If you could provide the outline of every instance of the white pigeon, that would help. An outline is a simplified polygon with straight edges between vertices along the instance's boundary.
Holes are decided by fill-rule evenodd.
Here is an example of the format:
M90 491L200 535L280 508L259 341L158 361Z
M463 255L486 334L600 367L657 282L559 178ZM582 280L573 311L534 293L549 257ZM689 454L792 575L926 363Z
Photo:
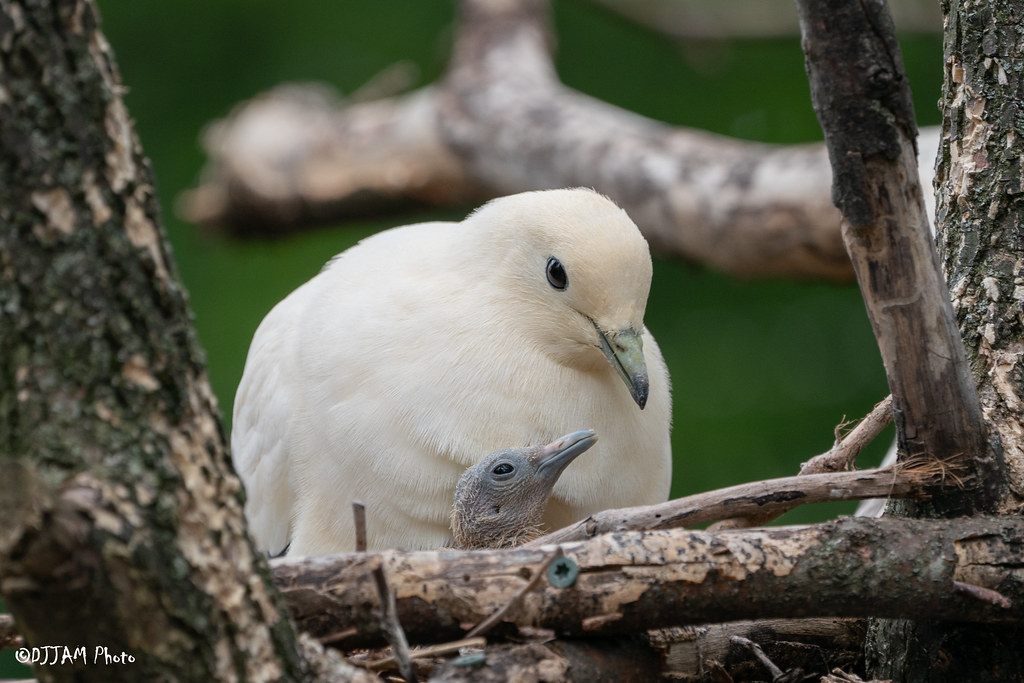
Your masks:
M309 555L354 551L353 499L366 503L368 547L435 548L451 543L449 515L456 485L464 471L498 448L544 443L583 427L596 430L602 439L582 461L561 476L543 519L548 528L556 529L605 509L666 501L671 477L669 376L661 352L642 322L653 272L647 243L623 210L592 190L568 189L524 193L493 200L458 223L434 222L394 228L370 237L332 259L320 272L274 307L255 332L235 399L232 438L233 460L247 490L246 514L257 543L270 554Z

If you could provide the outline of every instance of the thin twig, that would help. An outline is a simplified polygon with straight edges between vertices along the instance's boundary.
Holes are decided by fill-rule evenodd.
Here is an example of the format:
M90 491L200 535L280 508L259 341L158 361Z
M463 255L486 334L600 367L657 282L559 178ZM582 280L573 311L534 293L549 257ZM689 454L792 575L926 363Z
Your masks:
M510 609L521 600L523 596L533 589L540 581L552 563L564 554L560 545L546 558L534 575L508 602L472 629L466 634L467 638L483 635L499 622Z
M322 645L329 645L332 643L346 640L359 632L356 627L352 627L316 638Z
M1008 609L1012 606L1012 602L1006 597L997 591L980 586L954 580L953 585L954 591L965 594L993 605L1003 608Z
M772 677L773 681L780 679L785 673L769 659L758 644L742 636L734 635L730 637L730 642L747 647L764 667L768 670Z
M486 644L486 639L481 637L473 637L440 644L412 649L409 657L414 660L432 657L438 657L457 653L464 647L483 648ZM395 665L396 661L392 655L382 659L368 662L362 664L365 668L375 671L385 670Z
M873 441L892 420L892 396L889 395L875 406L871 412L843 437L839 437L841 430L849 423L845 422L835 428L837 437L835 445L828 451L813 457L802 464L799 476L840 472L851 468L856 457L867 445ZM709 528L715 531L762 526L779 517L784 511L766 511L758 514L721 520Z
M355 532L355 548L356 552L365 552L367 548L367 540L365 505L361 500L353 500L352 505L354 518Z
M388 586L382 566L378 563L373 572L380 602L381 621L384 633L392 649L400 673L407 683L414 683L416 679L410 655L408 640L398 620L395 594Z
M856 457L867 445L873 441L892 420L892 396L889 395L875 406L873 410L854 428L825 453L815 456L801 465L800 474L811 474L841 471L851 467Z
M604 511L524 544L528 548L588 539L600 534L615 531L664 529L696 526L720 520L755 516L770 513L778 515L805 504L857 500L887 496L925 500L939 484L938 473L933 470L891 468L883 470L864 470L789 477L748 483L684 497L653 505Z

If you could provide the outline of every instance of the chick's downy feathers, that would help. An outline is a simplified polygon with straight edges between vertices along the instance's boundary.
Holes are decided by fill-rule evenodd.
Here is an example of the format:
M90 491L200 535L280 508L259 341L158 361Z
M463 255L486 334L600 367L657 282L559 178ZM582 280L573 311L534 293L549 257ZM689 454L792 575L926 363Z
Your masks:
M248 492L247 515L256 540L270 553L315 554L353 550L354 541L349 502L360 498L366 505L370 547L431 548L450 541L449 516L453 492L463 471L502 444L544 444L584 423L601 433L601 443L557 481L544 521L556 529L602 509L659 502L667 498L670 480L670 406L668 373L658 347L642 323L653 270L647 244L626 214L605 197L584 189L524 193L491 201L459 223L426 223L385 230L340 254L270 311L255 333L234 403L233 458Z
M464 473L457 484L451 518L451 524L455 547L463 549L501 548L513 547L535 539L542 534L542 517L556 481L568 465L597 442L597 437L592 430L582 430L566 435L547 445L495 451Z

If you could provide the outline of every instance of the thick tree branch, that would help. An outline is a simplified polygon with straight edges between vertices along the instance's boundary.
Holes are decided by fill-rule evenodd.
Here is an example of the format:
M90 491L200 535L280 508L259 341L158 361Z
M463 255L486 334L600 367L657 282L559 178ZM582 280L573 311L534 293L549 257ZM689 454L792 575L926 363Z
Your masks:
M1024 384L1021 341L1020 290L1024 249L1020 236L1021 163L1019 153L1022 47L1019 25L1021 3L1011 0L999 3L943 2L945 75L943 94L944 141L939 169L938 235L961 329L957 328L944 290L940 308L919 307L916 318L892 316L897 336L904 335L904 345L927 351L895 358L903 363L902 390L892 383L900 447L959 457L978 475L980 486L904 510L912 515L955 515L965 510L1020 511L1024 497L1024 457L1020 394ZM970 627L957 622L927 623L903 620L873 622L866 645L869 672L879 677L903 680L1024 680L1024 650L1020 649L1021 625ZM942 282L932 250L921 255L914 223L900 238L911 246L897 265L905 271L926 271L927 279ZM938 287L930 285L908 292L926 301ZM986 600L987 592L967 586L958 589ZM970 373L960 341L961 333L974 369ZM884 23L872 22L871 32L887 32ZM902 187L890 184L888 193L900 198ZM887 51L898 67L898 51ZM851 21L845 20L842 29L850 33ZM876 11L874 3L864 3L865 10ZM901 233L892 230L888 239L899 238ZM936 667L936 653L942 653L942 663ZM986 449L985 428L991 441ZM914 305L902 309L915 314ZM905 391L910 400L897 399ZM916 250L917 261L907 261Z
M826 168L820 147L778 147L756 144L668 126L619 109L563 87L556 78L548 49L547 2L542 0L496 3L469 0L462 2L459 28L449 71L439 95L441 133L475 176L503 192L569 185L596 187L620 203L638 223L655 249L680 254L730 272L747 275L789 272L836 277L848 273L847 260L835 235L836 218L825 200Z
M272 233L296 230L311 223L371 214L389 214L418 205L476 204L499 193L470 178L462 162L440 138L437 123L437 87L429 87L410 94L372 101L341 101L325 86L280 86L236 107L229 117L207 128L202 143L210 159L201 186L179 198L179 210L188 220L210 226L223 226L240 233Z
M825 133L834 172L833 196L843 215L843 233L882 356L892 394L897 438L903 457L962 458L964 467L975 474L976 493L953 492L935 505L951 513L991 508L1006 480L998 438L989 444L976 390L935 253L916 167L916 124L899 48L885 4L880 0L797 1L814 107Z
M548 628L562 635L575 636L633 633L653 628L750 618L832 616L880 616L989 622L1019 621L1024 615L1024 518L1007 518L946 521L850 518L814 526L720 532L716 533L676 530L611 534L561 547L580 571L568 588L558 588L545 579L504 616L514 625ZM505 551L401 551L274 560L274 573L299 627L315 635L353 628L351 637L335 644L343 647L381 643L381 634L368 628L376 602L372 570L379 562L391 576L401 622L412 643L459 638L465 629L504 606L539 570L551 549L522 548ZM1010 602L1009 608L957 588L954 581L994 591ZM814 600L808 599L807 589L814 585Z
M180 206L190 220L247 229L285 230L303 222L399 208L409 203L474 203L496 195L550 187L589 186L609 195L629 212L656 250L705 263L725 272L746 277L781 274L846 280L852 273L838 228L840 218L829 200L830 172L822 145L772 146L665 125L575 92L559 83L550 58L546 0L525 0L497 3L463 0L452 63L444 80L414 93L373 102L339 103L318 92L278 89L246 103L212 129L204 141L210 158L201 187L184 197Z

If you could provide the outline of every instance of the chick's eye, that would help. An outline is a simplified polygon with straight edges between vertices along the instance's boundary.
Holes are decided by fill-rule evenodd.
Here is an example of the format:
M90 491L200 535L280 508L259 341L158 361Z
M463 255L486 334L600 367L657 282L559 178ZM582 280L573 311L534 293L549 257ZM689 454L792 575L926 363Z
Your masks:
M548 259L546 267L546 272L547 280L552 287L557 290L563 291L567 288L568 282L567 275L561 262L553 256Z
M510 474L514 471L514 467L511 464L503 462L498 464L492 469L492 473L496 475L506 475Z

